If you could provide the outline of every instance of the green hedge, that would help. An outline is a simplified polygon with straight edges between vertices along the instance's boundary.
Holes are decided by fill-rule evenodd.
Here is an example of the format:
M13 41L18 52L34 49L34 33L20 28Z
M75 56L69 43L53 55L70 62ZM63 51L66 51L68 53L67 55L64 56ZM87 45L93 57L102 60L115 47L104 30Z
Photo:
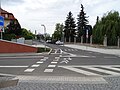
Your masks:
M45 48L38 47L38 49L37 53L48 52L50 51L50 48L46 48L46 52L45 49Z

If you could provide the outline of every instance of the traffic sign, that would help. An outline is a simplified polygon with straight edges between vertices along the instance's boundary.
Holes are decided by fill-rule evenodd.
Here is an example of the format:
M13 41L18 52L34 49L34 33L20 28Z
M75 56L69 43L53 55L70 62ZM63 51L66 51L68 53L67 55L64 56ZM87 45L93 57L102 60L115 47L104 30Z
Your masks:
M4 17L2 16L0 16L0 26L2 26L3 28L4 24Z

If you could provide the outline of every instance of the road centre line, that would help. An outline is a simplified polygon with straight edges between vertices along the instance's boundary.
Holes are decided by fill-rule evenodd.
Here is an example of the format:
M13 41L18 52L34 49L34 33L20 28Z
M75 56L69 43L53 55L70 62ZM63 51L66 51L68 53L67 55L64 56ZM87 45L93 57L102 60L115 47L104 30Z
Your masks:
M0 57L1 60L2 58L5 59L10 58L8 59L15 58L19 58L17 59L22 58L42 58L44 56L18 56L20 57L14 56L16 57Z
M22 68L27 67L29 66L0 66L0 68Z

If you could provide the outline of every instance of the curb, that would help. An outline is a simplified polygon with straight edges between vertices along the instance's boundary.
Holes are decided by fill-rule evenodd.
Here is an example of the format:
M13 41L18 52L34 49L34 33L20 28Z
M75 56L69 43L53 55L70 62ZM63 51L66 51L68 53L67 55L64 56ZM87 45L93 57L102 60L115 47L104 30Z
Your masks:
M2 81L0 83L0 88L4 88L14 86L16 86L19 80L20 79L16 79L14 80L13 78L12 80Z
M15 78L17 76L9 74L4 74L0 73L0 89L3 88L11 87L12 86L16 86L18 83L19 79Z
M53 49L51 47L51 50L47 53L50 55Z

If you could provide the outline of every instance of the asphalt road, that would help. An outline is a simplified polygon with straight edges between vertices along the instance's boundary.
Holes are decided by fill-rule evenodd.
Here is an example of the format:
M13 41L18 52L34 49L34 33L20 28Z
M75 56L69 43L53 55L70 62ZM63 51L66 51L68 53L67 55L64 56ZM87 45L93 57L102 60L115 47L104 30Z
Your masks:
M104 54L93 52L70 48L58 45L50 44L46 45L50 47L53 49L50 55L46 54L36 54L30 55L22 54L24 55L6 56L0 56L0 73L16 75L22 75L43 76L99 76L112 75L112 76L116 75L120 75L120 57L117 56Z

